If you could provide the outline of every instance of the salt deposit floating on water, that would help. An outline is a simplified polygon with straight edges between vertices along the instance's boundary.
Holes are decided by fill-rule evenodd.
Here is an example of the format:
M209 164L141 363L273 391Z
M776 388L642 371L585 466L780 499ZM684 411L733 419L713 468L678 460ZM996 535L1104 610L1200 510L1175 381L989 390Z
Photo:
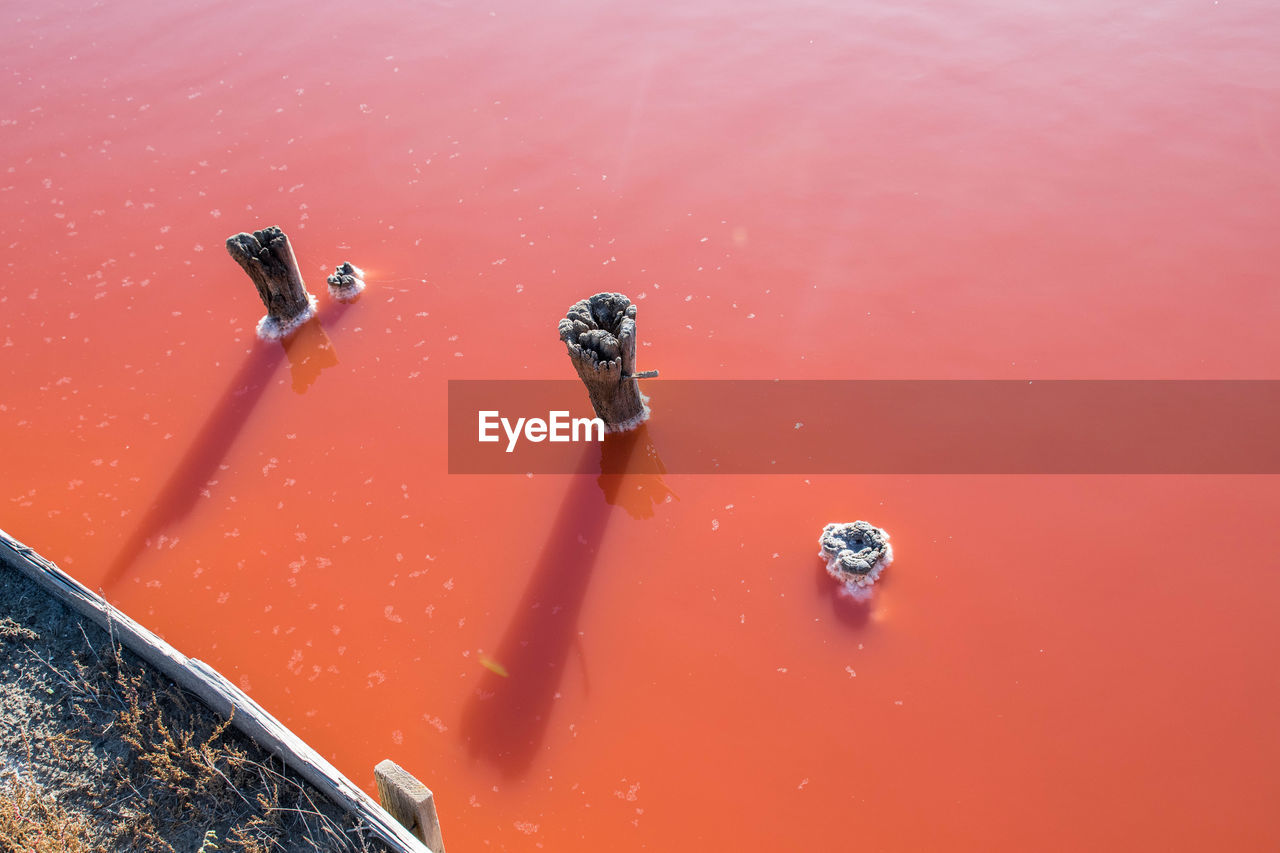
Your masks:
M843 583L848 591L859 597L869 595L871 586L877 581L881 573L893 560L893 551L889 541L889 533L865 521L859 520L852 523L832 523L825 526L821 535L819 556L826 561L826 569L831 576Z

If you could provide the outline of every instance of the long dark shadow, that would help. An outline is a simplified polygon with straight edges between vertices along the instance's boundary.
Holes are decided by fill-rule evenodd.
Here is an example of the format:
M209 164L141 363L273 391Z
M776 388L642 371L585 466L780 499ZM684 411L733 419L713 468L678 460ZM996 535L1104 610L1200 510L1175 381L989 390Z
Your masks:
M626 502L619 499L627 477L625 473L602 474L598 481L590 475L599 470L597 453L604 454L608 471L624 473L635 449L650 443L644 426L627 433L607 435L601 451L591 448L585 451L511 622L491 658L506 674L486 670L463 711L462 733L473 755L494 762L510 779L525 775L541 746L570 651L576 640L578 619L593 570L602 557L603 536L614 506Z
M109 565L102 581L102 588L109 590L120 581L151 541L189 514L259 403L279 366L287 357L293 367L293 388L306 390L323 368L338 363L331 344L320 324L336 322L348 308L345 303L330 303L285 342L255 340L251 349L146 512Z

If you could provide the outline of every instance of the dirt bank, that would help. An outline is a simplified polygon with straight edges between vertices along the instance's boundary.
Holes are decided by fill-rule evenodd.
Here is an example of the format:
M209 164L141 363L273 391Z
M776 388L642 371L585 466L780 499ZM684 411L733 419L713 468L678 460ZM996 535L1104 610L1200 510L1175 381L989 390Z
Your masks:
M320 793L198 701L109 639L105 632L61 604L17 572L0 562L0 852L103 851L386 851L386 847Z

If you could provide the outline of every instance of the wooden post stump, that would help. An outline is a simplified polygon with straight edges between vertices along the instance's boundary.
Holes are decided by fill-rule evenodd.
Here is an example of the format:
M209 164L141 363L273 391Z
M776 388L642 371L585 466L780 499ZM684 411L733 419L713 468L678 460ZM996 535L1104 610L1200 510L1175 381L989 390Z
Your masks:
M882 571L893 562L894 556L889 534L865 521L859 520L852 523L832 523L825 526L820 537L820 556L825 560L828 574L845 584L847 590L857 597L864 597L870 594L870 588L878 579Z
M636 306L621 293L599 293L573 305L558 325L559 336L566 344L571 361L587 389L594 411L605 423L609 432L624 432L635 428L648 419L649 411L646 398L640 392L637 379L657 376L657 370L639 374L635 372L636 346Z
M364 274L362 270L347 261L335 268L335 272L327 278L327 282L330 296L339 301L344 302L354 301L365 287Z
M251 234L242 232L227 239L226 246L228 252L252 279L268 313L257 325L257 334L264 339L278 339L286 336L315 314L315 299L307 292L295 257L287 237L279 227L272 226Z
M380 762L375 768L375 778L380 802L384 809L435 853L444 853L444 847L436 808L431 790L397 764L388 759Z

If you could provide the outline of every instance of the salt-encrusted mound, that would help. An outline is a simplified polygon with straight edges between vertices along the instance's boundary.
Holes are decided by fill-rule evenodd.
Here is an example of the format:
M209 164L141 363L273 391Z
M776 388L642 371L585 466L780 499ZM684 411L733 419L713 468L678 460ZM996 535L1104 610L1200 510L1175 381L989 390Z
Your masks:
M328 289L331 297L339 301L346 302L353 301L365 288L364 271L347 261L335 268L335 272L327 278Z
M852 523L832 523L825 526L821 534L819 556L825 560L828 573L834 578L842 582L849 591L855 594L869 594L869 589L878 579L883 570L893 561L893 551L889 541L889 533L865 521L859 520Z

